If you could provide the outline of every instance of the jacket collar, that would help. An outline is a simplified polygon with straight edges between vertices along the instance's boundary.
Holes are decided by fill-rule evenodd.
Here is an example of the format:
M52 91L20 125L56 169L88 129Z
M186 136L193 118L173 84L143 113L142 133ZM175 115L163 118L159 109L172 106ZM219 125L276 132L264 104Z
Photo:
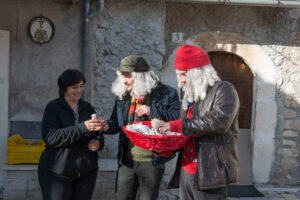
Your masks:
M167 93L167 92L164 87L162 83L160 82L158 82L157 86L153 89L151 93L154 91L158 90L159 91L164 92L162 93Z
M61 107L67 110L69 110L73 112L72 108L70 106L67 101L66 101L64 97L60 97L59 96L58 101ZM86 107L86 106L85 102L81 99L79 101L78 113L79 112Z
M125 96L121 99L117 96L116 95L115 100L120 101L124 101L132 99L131 98L130 93L127 92Z

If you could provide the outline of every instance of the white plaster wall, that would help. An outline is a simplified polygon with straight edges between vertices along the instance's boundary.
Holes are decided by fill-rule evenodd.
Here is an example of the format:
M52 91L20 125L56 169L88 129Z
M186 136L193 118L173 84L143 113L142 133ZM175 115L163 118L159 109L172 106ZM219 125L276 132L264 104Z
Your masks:
M9 112L9 120L19 121L40 121L46 104L53 99L58 97L58 93L57 78L63 71L69 68L80 69L80 61L81 57L80 52L81 18L81 7L77 4L71 4L55 1L31 0L22 1L14 0L0 0L0 29L9 30L11 35L10 38L10 55ZM31 19L41 14L47 17L53 22L55 29L55 34L52 40L48 43L42 45L32 42L27 33L27 25Z
M10 39L10 35L9 31L0 30L0 95L0 149L0 191L3 186L3 183L4 173L2 169L6 162L6 142L8 130L8 102L9 80L9 60L10 42L9 44Z
M253 147L252 145L253 155L253 181L256 183L265 183L269 182L271 169L274 159L275 142L274 140L276 128L277 114L277 106L275 100L275 93L276 86L275 79L275 68L272 61L259 45L234 33L222 32L216 31L218 32L208 32L193 36L188 39L181 44L178 44L178 47L184 44L191 44L202 47L206 52L213 51L223 51L232 53L242 57L251 70L254 76L253 104L254 103L252 114L253 115L251 132ZM176 81L174 69L174 64L176 49L176 47L169 57L166 68L162 72L162 81L176 87ZM170 77L174 77L171 80Z

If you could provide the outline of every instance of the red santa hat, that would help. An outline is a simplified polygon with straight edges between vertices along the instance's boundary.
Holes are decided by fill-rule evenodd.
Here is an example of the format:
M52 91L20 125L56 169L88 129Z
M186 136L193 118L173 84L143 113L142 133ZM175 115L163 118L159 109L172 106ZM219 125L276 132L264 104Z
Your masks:
M176 53L175 64L175 68L178 70L188 70L194 68L201 67L207 65L211 63L209 57L207 53L205 52L200 48L196 46L190 45L184 45L180 47L179 47Z

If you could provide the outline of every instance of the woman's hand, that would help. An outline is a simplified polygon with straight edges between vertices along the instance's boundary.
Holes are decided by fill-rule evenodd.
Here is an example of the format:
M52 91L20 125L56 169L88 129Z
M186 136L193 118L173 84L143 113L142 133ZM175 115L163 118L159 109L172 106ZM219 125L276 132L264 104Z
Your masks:
M101 119L90 119L92 120L87 120L84 122L86 126L89 131L100 131L103 127L102 128L102 124L100 120Z
M98 150L100 146L99 145L99 141L96 139L92 139L88 144L88 148L92 151L97 151Z

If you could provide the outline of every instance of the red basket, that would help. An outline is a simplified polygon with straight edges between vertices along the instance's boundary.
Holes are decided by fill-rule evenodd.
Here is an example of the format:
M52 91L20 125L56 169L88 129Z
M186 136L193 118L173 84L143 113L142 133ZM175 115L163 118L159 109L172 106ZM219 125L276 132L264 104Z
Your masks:
M133 132L126 129L127 125L123 127L123 131L125 132L132 142L134 144L145 149L154 150L163 150L165 151L170 150L174 150L182 148L189 139L191 137L184 135L148 135L140 133ZM151 127L151 121L144 121L140 122L134 122L134 124L137 123L141 123L144 125L148 125L146 126Z

